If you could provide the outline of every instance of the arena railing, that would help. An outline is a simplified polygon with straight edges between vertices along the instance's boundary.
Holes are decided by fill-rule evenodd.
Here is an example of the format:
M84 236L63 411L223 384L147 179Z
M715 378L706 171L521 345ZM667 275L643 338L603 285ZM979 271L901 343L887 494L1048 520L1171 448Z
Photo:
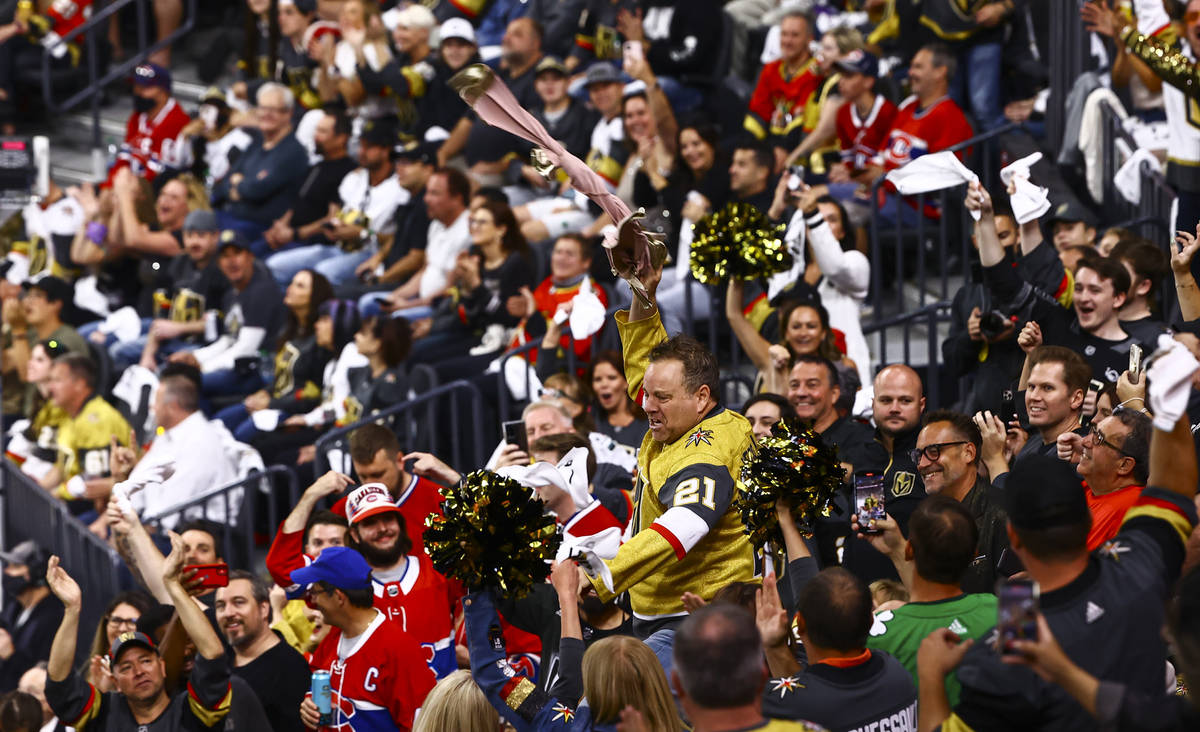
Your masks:
M873 335L877 337L877 354L887 354L889 332L899 329L902 342L902 363L913 365L915 351L913 347L914 329L923 328L926 366L912 366L919 372L924 368L925 393L930 409L946 406L941 401L941 343L937 326L951 321L950 302L945 300L928 304L917 310L862 324L864 335L870 340Z
M1066 101L1077 78L1082 74L1088 53L1090 35L1085 31L1079 15L1080 2L1051 1L1049 5L1050 25L1048 37L1050 41L1047 55L1050 90L1045 115L1047 127L1046 144L1051 151L1060 149L1066 126Z
M169 46L193 30L197 11L197 0L186 0L186 9L179 27L165 38L148 45L149 31L147 8L153 4L150 0L111 0L89 17L87 21L61 37L59 42L43 49L41 82L43 99L48 109L55 114L62 114L85 102L89 102L92 121L92 143L94 148L101 148L100 106L105 89L109 84L129 76L133 69L143 63L154 53ZM59 45L83 39L83 52L86 59L88 85L60 102L55 101L53 78L50 68L51 54ZM136 5L138 51L103 73L103 63L99 55L99 42L106 36L109 19L130 5Z
M0 523L3 529L2 545L9 550L21 541L31 540L48 553L60 556L61 564L80 586L83 598L80 626L83 630L77 646L76 660L81 663L91 651L91 633L100 621L109 602L119 591L128 587L123 561L113 548L88 530L87 526L70 514L66 504L38 485L12 462L0 459L0 490L3 494L3 519Z
M1123 219L1114 225L1128 229L1155 243L1170 258L1173 249L1172 210L1177 195L1163 173L1145 159L1139 165L1139 199L1137 203L1129 202L1115 184L1115 180L1119 159L1123 160L1138 147L1132 135L1126 130L1118 113L1109 103L1101 101L1100 106L1102 121L1102 153L1103 207L1110 216ZM1160 312L1175 312L1177 308L1177 296L1173 287L1158 287Z
M143 524L161 534L188 519L207 518L225 527L222 537L222 556L233 566L252 566L256 547L256 530L266 529L267 535L271 535L280 522L278 494L281 483L287 495L289 508L299 500L299 489L294 469L281 465L272 465L261 471L255 470L241 480L211 489L142 518ZM265 504L265 523L258 522L260 502Z
M952 278L966 278L974 255L971 242L971 220L963 206L966 186L962 185L929 193L906 197L890 191L887 197L896 201L897 215L887 222L880 214L880 197L887 179L882 175L870 188L870 255L872 280L870 298L876 320L883 314L898 315L908 312L904 285L907 280L916 290L916 308L924 308L928 303L951 299L961 281ZM1012 123L973 137L947 149L952 152L963 152L965 165L976 172L985 187L994 191L999 180L999 137L1020 128L1019 124ZM915 225L904 221L898 209L913 206ZM937 205L940 215L935 220L922 214L929 205ZM937 277L937 288L931 291L930 277Z
M351 469L348 447L350 433L366 424L383 423L395 432L405 450L431 452L461 472L468 472L483 466L489 453L484 430L482 396L478 386L464 379L440 385L409 400L380 411L360 421L327 433L316 442L315 471L317 476L332 468L348 474ZM438 442L443 436L451 438L444 444Z

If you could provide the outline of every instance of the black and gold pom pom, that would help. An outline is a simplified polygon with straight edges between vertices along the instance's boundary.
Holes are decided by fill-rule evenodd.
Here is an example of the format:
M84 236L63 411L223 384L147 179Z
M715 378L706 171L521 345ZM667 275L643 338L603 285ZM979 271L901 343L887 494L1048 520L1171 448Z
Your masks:
M443 489L443 515L431 514L425 522L424 544L435 568L444 575L459 580L470 590L493 589L502 597L521 598L547 576L561 540L554 516L545 514L544 502L531 496L531 490L514 480L480 469L465 476L459 484Z
M772 224L759 209L748 203L733 202L695 223L690 256L690 266L693 276L702 284L720 284L730 277L745 280L758 279L789 270L793 263L793 258L782 238L785 226Z
M781 422L776 425L771 436L761 441L744 456L739 481L739 495L734 504L741 515L745 531L756 548L773 542L776 547L784 546L776 509L779 498L785 499L802 535L811 536L817 519L830 514L830 503L844 479L845 470L838 461L836 446L827 446L811 428L800 426L788 426Z

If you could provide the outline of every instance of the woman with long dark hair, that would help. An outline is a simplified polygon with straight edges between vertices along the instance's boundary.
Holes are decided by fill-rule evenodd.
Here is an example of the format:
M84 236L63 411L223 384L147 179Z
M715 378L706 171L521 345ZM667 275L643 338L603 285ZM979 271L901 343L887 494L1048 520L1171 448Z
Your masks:
M596 430L635 452L639 449L648 427L648 421L641 407L628 396L628 383L624 374L623 359L620 353L613 351L605 351L596 356L589 367L587 379L594 397L592 413Z
M287 314L287 324L277 343L273 384L270 389L261 389L247 396L242 402L221 410L215 417L226 424L237 440L250 442L260 430L252 415L262 410L287 408L291 413L307 411L320 402L320 383L327 362L334 354L316 345L314 328L321 304L333 298L333 287L325 277L310 268L297 273L285 291L283 300ZM257 422L265 432L275 427L265 419Z
M509 331L519 325L527 303L524 292L535 285L534 268L530 250L511 209L507 204L488 200L479 203L468 215L472 246L459 256L452 278L457 286L457 295L443 302L430 320L417 322L414 329L421 339L413 347L413 359L421 363L438 363L439 374L444 381L476 375L511 341Z

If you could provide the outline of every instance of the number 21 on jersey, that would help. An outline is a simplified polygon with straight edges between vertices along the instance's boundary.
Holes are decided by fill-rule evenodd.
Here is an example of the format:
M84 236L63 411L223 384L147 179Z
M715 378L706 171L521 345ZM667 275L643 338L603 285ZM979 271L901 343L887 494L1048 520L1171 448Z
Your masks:
M680 482L675 491L673 506L678 507L693 504L698 502L711 510L716 510L715 499L715 481L709 477L693 477ZM703 482L703 494L701 494L701 482Z

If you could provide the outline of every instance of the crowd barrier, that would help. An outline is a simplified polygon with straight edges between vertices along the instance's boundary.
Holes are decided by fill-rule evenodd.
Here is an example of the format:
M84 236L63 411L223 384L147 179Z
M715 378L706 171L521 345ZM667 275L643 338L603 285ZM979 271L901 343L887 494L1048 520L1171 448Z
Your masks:
M251 566L256 550L256 531L265 528L269 537L281 521L279 501L275 498L282 492L286 494L288 507L295 505L299 498L299 489L295 472L289 467L274 464L261 471L255 470L241 480L214 488L164 509L155 514L143 516L143 524L161 534L187 519L206 518L226 527L222 537L222 555L232 566ZM258 522L260 506L266 506L262 510L264 522Z
M468 472L482 466L490 453L483 422L483 400L479 388L469 381L457 380L436 387L409 400L380 411L363 420L332 431L321 437L316 444L316 475L333 468L349 474L351 469L348 446L350 433L365 424L382 423L390 427L397 435L401 445L408 451L425 451L433 453L459 471Z
M1080 1L1052 0L1048 3L1050 12L1049 46L1047 55L1050 90L1045 114L1047 131L1047 143L1050 150L1058 150L1063 139L1066 123L1066 101L1076 80L1083 73L1090 43L1090 34L1085 31L1079 15Z
M151 54L174 43L193 30L197 9L197 0L188 0L179 27L167 37L150 44L149 37L151 30L147 13L151 11L155 3L151 0L110 0L100 9L95 9L86 21L63 36L58 43L44 45L41 63L41 89L44 102L51 114L62 115L85 101L89 103L92 122L92 147L98 149L102 146L100 119L100 110L106 87L113 83L128 78L133 70L147 60ZM55 76L50 67L52 54L58 52L60 44L80 41L86 61L86 85L60 102L55 100ZM101 58L110 18L134 4L137 22L138 51L105 71L108 58Z
M9 460L3 458L0 462L0 490L3 494L3 536L0 544L9 550L20 542L31 540L47 551L60 557L61 565L77 582L82 590L83 602L80 620L81 635L77 647L77 663L85 659L91 647L91 630L96 627L112 597L124 588L123 561L112 547L89 531L87 526L71 515L65 503L49 493L24 474ZM4 598L6 604L11 598Z

